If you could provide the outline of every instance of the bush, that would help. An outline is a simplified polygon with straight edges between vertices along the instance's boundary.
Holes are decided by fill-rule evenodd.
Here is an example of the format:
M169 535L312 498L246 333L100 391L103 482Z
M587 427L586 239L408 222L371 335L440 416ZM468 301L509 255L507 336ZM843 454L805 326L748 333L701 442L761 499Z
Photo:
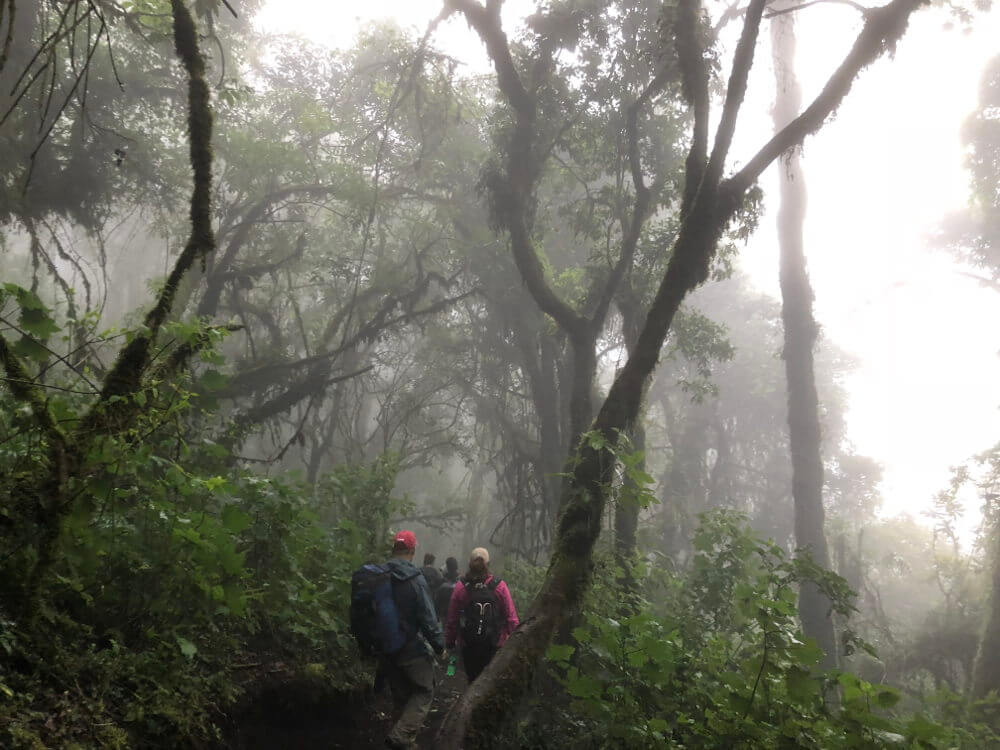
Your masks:
M570 701L552 723L536 724L523 730L522 745L548 747L557 735L563 745L584 748L677 748L715 750L735 748L833 748L951 747L957 732L921 716L904 721L894 713L901 694L890 686L870 683L846 672L818 673L821 650L802 634L797 619L797 585L806 580L817 582L841 613L850 613L852 595L843 580L805 560L792 560L775 544L758 539L738 514L724 511L703 515L694 541L695 555L690 568L679 575L641 565L637 571L643 594L630 614L615 611L613 568L606 565L581 623L572 633L572 643L551 646L547 656ZM869 647L847 633L847 648Z

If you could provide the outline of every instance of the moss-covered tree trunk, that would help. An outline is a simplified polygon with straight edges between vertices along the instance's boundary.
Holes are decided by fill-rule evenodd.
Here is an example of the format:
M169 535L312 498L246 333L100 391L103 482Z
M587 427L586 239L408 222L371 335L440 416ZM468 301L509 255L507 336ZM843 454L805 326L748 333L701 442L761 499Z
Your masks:
M171 311L178 286L191 267L215 248L211 219L212 155L212 110L195 20L183 0L171 0L175 49L188 78L188 101L187 124L190 160L194 180L190 205L191 231L189 240L173 267L143 325L121 349L103 381L99 396L94 400L72 434L64 431L52 414L43 391L0 333L0 363L15 398L27 405L45 435L48 461L47 474L39 479L31 492L36 508L38 531L33 541L34 560L14 596L14 610L21 621L30 622L36 614L39 590L55 559L64 522L83 493L82 488L95 468L86 464L88 450L104 437L119 434L136 421L141 409L132 397L140 390L154 358L152 350L162 326ZM191 346L177 349L189 358L197 350ZM18 9L31 13L38 4L27 3ZM180 369L184 361L177 353L172 358Z
M787 382L789 439L792 464L792 490L794 505L794 528L797 547L808 552L819 566L829 568L829 558L824 528L823 473L818 399L815 382L813 349L818 335L812 307L814 297L806 266L803 233L806 204L806 189L798 149L785 152L779 162L780 205L777 219L780 256L780 282L784 331L784 358ZM779 131L795 118L801 106L801 89L795 73L795 13L781 13L771 20L771 34L776 90L773 114L775 130ZM837 665L836 640L830 603L813 583L805 583L800 590L799 611L804 633L815 640L824 652L823 668L833 668Z
M638 523L640 510L639 504L633 501L635 488L631 477L625 476L624 500L620 501L615 509L615 551L616 561L623 571L622 583L626 589L633 589L635 584L630 568L630 562L636 551ZM627 353L631 355L635 349L643 321L638 298L628 279L622 285L617 298L617 304L622 316L623 337ZM637 418L631 430L632 449L644 453L646 445L646 433L642 418ZM645 471L645 457L636 468Z
M675 16L676 53L684 81L685 95L694 113L694 132L686 166L682 221L668 264L632 353L614 382L592 426L608 444L614 444L620 431L628 431L636 421L645 390L680 302L693 289L706 280L718 240L743 203L747 191L765 169L784 152L801 144L805 136L818 130L829 115L843 101L859 71L895 45L905 31L910 14L922 4L922 0L897 0L867 13L866 22L850 52L811 105L765 145L737 173L723 181L722 176L746 88L765 0L752 0L746 14L713 146L709 153L708 69L701 41L702 10L697 0L680 0ZM591 580L593 548L599 536L615 461L613 453L584 441L577 450L546 578L526 617L485 670L454 705L440 728L434 747L442 749L505 747L503 725L515 718L517 705L530 689L553 635L580 607ZM474 24L500 6L491 1L486 8L470 0L451 0ZM498 46L501 40L487 36L487 47ZM513 69L498 64L498 76Z

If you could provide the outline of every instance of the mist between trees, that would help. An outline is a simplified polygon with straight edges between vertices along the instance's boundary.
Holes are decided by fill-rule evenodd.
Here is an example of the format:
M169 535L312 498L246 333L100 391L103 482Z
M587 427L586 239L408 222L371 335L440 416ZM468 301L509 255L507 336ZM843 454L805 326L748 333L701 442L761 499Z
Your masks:
M482 545L515 597L522 623L471 687L439 686L421 748L991 748L1000 746L999 446L968 458L923 517L880 515L879 462L855 452L847 433L845 380L855 364L813 317L803 187L824 174L803 173L797 150L820 132L867 67L904 45L911 14L936 12L917 0L842 8L859 19L858 33L811 102L797 85L795 22L813 4L548 0L515 29L503 28L498 0L447 0L419 38L387 22L364 28L351 49L333 50L254 28L259 2L2 0L0 13L0 746L15 748L379 747L389 725L349 629L350 576L361 563L388 558L394 532L415 529L422 552L460 559ZM970 208L940 220L939 248L987 288L1000 286L1000 56L983 72L979 109L966 115ZM729 158L751 69L770 53L774 75L773 133L741 164ZM759 293L740 270L739 254L766 205L777 209L781 299ZM464 19L491 61L491 73L470 75L434 34L449 17ZM983 509L975 540L961 544L958 525L969 497ZM777 194L763 194L757 180L772 165L781 172ZM950 6L953 21L972 24L985 7ZM739 40L723 55L720 34Z

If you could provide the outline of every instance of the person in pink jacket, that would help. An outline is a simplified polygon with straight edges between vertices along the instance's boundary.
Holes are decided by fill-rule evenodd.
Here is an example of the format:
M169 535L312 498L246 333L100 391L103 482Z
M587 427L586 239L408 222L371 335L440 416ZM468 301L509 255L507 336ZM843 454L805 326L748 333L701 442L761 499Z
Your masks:
M506 583L492 575L488 570L489 554L485 548L476 548L472 552L467 573L456 582L450 601L445 629L446 646L450 651L460 644L464 667L469 682L473 681L483 670L519 623L513 599Z

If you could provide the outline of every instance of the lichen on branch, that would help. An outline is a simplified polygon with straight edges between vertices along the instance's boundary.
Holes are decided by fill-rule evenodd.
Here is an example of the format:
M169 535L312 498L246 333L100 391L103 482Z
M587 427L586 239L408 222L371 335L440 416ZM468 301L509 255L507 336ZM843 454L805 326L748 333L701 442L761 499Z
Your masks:
M191 233L187 242L165 282L152 309L145 315L144 326L120 352L114 365L105 379L100 397L80 426L82 430L91 430L106 410L110 397L132 394L138 390L151 359L151 351L160 329L170 313L181 281L199 258L204 263L205 256L215 249L215 239L211 221L212 150L211 143L213 120L209 89L205 76L205 63L199 47L197 29L193 16L183 0L171 0L176 52L188 76L188 114L187 125L190 147L190 160L193 172L193 188L190 204Z

